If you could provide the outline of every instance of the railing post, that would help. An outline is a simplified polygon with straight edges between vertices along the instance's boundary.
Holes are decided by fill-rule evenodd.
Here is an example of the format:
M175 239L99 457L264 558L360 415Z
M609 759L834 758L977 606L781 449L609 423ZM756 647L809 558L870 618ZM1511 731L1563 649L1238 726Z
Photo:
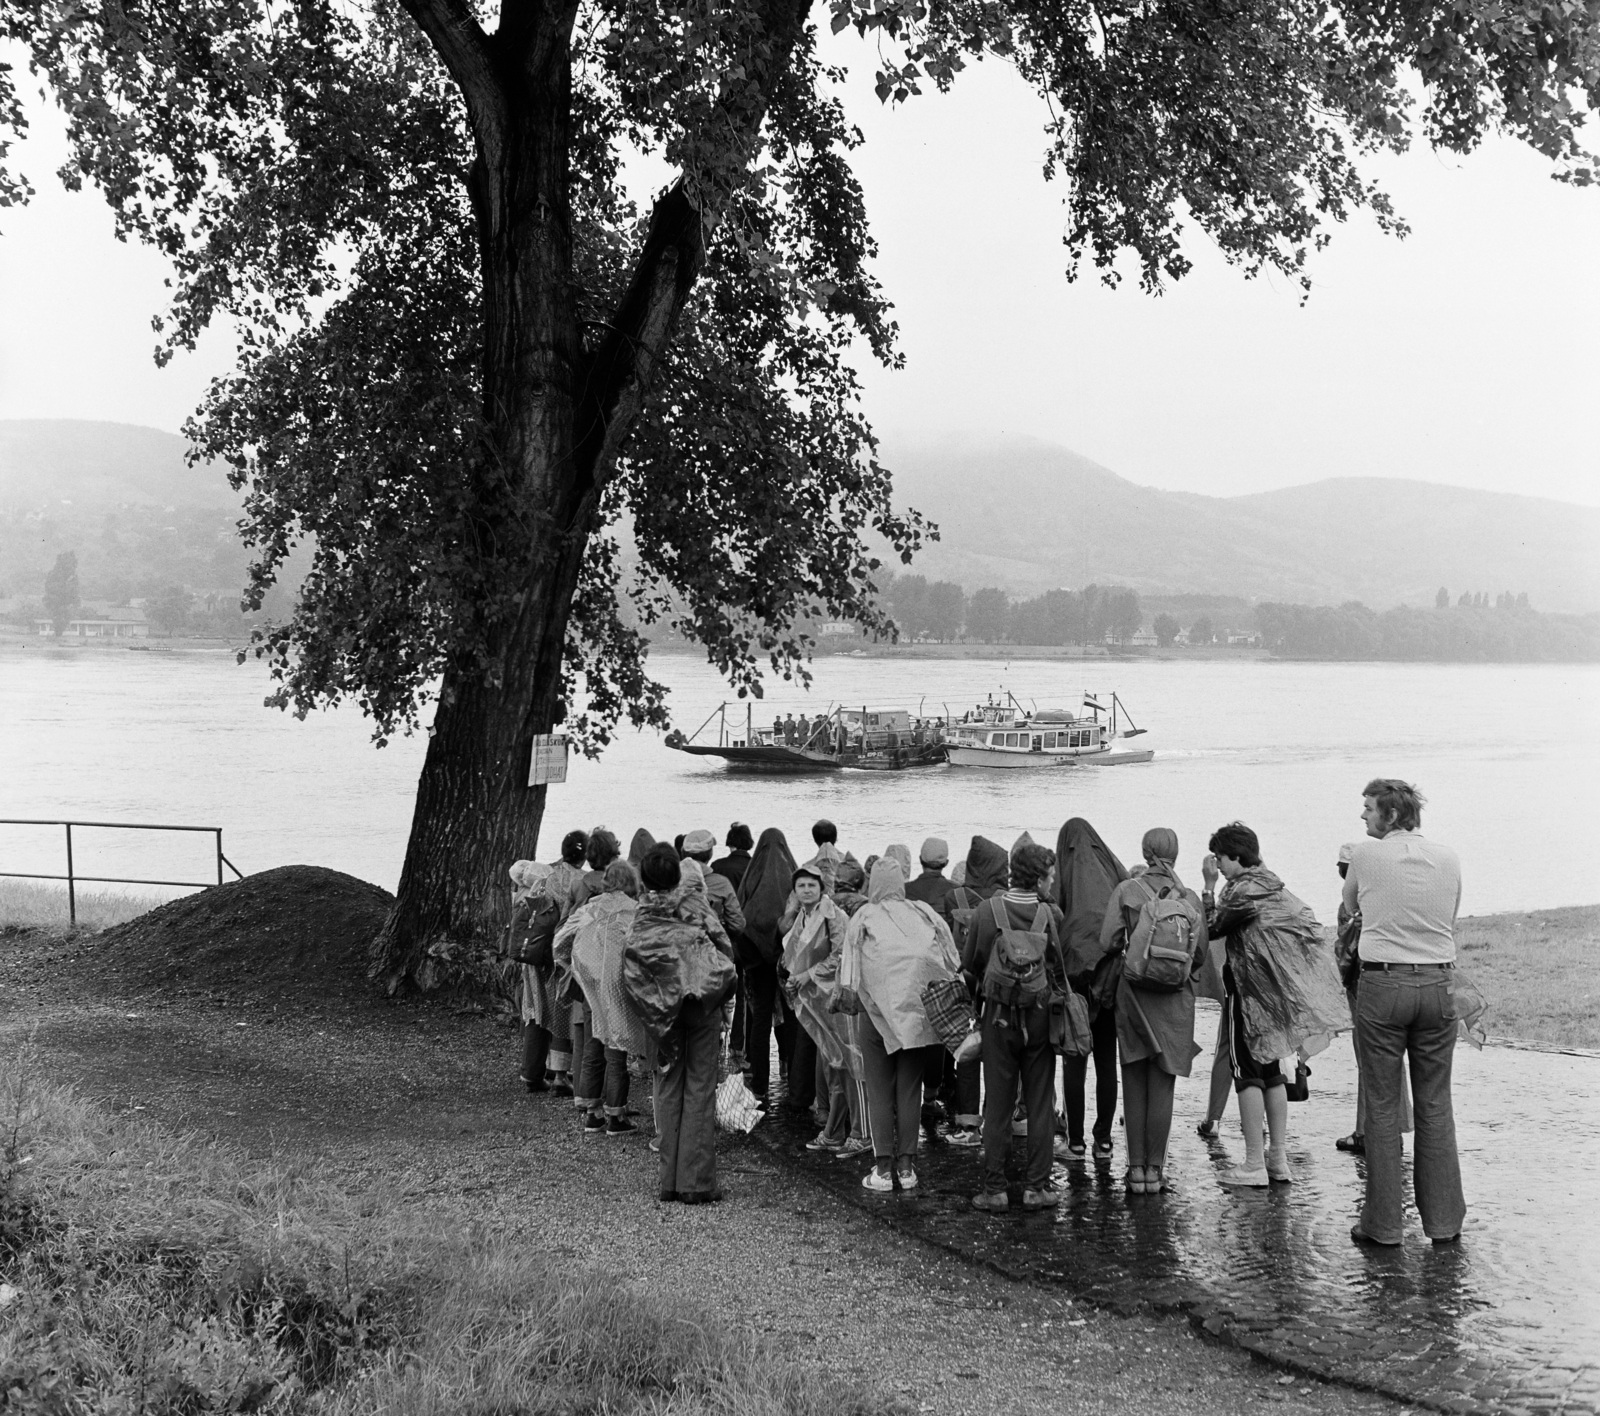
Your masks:
M69 893L69 927L75 927L75 887L72 836L72 822L64 822L66 837L67 869Z
M216 828L215 835L217 862L217 883L219 887L224 884L223 868L223 854L221 841L222 833L221 828Z

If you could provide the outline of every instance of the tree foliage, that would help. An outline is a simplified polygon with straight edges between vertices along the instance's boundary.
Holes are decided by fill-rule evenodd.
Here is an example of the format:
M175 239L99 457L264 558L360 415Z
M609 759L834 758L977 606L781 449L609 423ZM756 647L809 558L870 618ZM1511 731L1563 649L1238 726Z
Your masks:
M1162 612L1155 616L1152 625L1152 631L1160 647L1165 648L1171 647L1181 629L1179 622L1170 613Z
M80 604L80 597L77 554L74 550L59 553L44 579L43 602L45 612L51 621L54 633L58 639L64 635Z
M1010 602L1004 591L996 587L983 587L974 592L968 602L966 616L966 632L969 637L991 643L1002 640L1007 632Z
M1277 655L1300 658L1409 661L1600 662L1600 615L1585 616L1540 614L1506 593L1497 609L1481 606L1423 609L1400 607L1379 613L1355 601L1338 607L1264 603L1256 611L1265 647Z

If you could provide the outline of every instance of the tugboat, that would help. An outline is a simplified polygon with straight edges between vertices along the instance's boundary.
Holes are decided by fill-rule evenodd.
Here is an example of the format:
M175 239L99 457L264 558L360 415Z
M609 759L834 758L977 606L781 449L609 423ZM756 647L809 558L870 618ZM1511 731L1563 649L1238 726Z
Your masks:
M753 705L747 704L746 724L730 723L725 702L689 737L675 731L667 736L666 745L689 755L721 758L732 768L768 772L823 772L849 769L887 771L938 765L945 761L945 725L942 719L917 716L906 710L835 707L816 717L764 728L754 724ZM717 719L717 741L701 743L695 740Z
M1089 716L1079 716L1068 710L1027 711L1007 692L1005 703L987 702L945 728L945 750L951 766L1018 769L1086 765L1120 765L1153 760L1153 750L1113 750L1117 739L1141 736L1146 730L1134 726L1115 692L1108 707L1087 693L1082 706L1090 710Z

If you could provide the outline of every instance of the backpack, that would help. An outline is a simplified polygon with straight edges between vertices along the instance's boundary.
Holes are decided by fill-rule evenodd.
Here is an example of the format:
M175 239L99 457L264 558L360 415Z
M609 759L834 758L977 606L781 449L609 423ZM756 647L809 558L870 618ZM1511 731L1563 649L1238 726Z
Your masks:
M1048 905L1041 900L1030 931L1011 928L1006 905L997 894L988 901L999 930L991 949L982 984L983 995L986 1000L1003 1008L1026 1010L1047 1002L1050 991L1045 962L1050 940L1049 931L1050 913Z
M1168 886L1157 893L1142 881L1141 885L1149 893L1130 936L1121 975L1134 988L1152 992L1177 992L1187 983L1193 962L1194 942L1199 920L1193 904Z
M512 919L501 937L500 953L502 960L548 970L553 964L553 939L562 918L559 904L546 895L522 900L515 905Z
M964 954L966 940L970 931L972 919L983 898L965 886L953 887L951 912L953 941L959 954Z

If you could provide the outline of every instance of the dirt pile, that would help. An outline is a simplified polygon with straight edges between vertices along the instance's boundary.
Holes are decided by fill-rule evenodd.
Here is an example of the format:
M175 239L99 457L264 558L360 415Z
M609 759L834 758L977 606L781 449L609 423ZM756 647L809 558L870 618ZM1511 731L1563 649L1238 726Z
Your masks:
M94 937L92 972L126 987L202 993L247 991L347 993L366 988L367 948L381 926L394 898L381 888L336 871L312 866L288 866L262 872L170 903Z

